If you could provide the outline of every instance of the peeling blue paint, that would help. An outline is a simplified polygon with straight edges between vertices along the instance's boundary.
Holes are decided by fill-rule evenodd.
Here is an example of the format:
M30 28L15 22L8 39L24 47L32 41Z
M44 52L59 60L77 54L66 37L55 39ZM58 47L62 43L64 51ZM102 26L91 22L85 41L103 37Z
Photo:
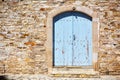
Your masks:
M58 15L54 17L53 21L54 23L53 22L54 27L53 28L53 36L54 34L53 41L53 48L54 62L54 66L81 66L92 65L92 18L85 14L77 12L69 11L67 12L65 12Z

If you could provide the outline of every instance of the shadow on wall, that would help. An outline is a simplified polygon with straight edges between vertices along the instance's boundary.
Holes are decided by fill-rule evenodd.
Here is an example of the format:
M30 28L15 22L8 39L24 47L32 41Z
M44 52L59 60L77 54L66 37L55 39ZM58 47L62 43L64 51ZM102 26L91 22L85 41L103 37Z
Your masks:
M2 75L4 76L0 76L0 80L10 80L6 77L8 76Z

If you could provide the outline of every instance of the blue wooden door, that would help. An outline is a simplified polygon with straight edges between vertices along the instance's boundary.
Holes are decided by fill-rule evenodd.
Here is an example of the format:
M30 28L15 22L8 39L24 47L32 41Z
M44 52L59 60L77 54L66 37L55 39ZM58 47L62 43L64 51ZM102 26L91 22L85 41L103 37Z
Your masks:
M91 17L88 16L82 13L70 11L69 12L65 12L54 17L53 22L54 27L53 28L53 57L54 55L53 60L54 66L81 66L92 65L92 24Z

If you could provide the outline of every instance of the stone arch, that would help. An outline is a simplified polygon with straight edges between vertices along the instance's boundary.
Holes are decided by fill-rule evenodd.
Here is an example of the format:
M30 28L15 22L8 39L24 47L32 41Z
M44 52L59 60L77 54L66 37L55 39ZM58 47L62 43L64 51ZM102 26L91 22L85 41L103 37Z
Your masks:
M71 11L75 11L82 12L92 17L93 17L92 13L93 15L93 10L92 10L89 8L82 6L78 6L70 5L68 6L62 6L58 8L56 8L50 12L48 14L48 18L50 18L51 16L51 18L58 14L63 13L61 12Z

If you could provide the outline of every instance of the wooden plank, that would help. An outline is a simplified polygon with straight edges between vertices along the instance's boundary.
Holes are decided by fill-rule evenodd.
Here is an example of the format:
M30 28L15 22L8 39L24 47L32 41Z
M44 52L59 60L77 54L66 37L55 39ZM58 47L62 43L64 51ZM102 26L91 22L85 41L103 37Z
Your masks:
M75 12L77 13L73 13L73 35L75 36L75 40L73 42L73 49L74 47L73 54L73 65L76 66L88 65L92 65L92 22L89 16L85 15L86 14L79 13Z
M55 66L58 66L71 65L72 60L71 58L72 52L72 48L71 50L72 46L72 18L71 13L64 13L60 15L55 18L57 20L53 23L55 24L54 29L54 35L55 33L54 37L55 35L54 40L55 38L54 43L55 41L54 46L54 60Z

